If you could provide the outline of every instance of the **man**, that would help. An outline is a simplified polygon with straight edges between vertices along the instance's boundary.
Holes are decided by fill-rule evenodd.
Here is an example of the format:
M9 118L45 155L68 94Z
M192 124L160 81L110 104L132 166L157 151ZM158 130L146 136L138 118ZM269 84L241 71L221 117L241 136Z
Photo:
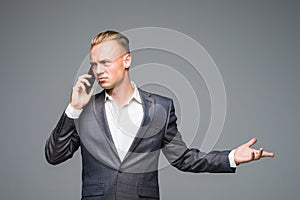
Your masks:
M159 199L158 172L158 159L161 150L172 165L182 171L197 172L234 173L237 165L259 159L263 157L274 157L273 153L266 152L262 148L258 150L250 148L256 142L255 138L231 151L213 151L205 154L197 149L187 147L177 129L175 110L171 99L146 92L140 89L129 79L129 68L131 64L131 57L128 39L123 35L114 31L106 31L98 34L91 40L90 62L96 82L104 89L100 94L93 95L93 87L88 94L86 88L92 85L89 79L91 75L85 74L80 76L73 88L70 102L46 143L45 152L47 161L52 164L58 164L72 157L75 151L81 146L81 150L83 166L82 173L82 199L119 199L124 200L145 199Z

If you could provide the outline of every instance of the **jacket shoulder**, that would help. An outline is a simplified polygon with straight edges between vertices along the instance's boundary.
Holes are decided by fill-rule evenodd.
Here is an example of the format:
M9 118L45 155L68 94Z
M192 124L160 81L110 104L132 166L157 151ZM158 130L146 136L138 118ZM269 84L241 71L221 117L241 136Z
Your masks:
M147 96L154 99L157 102L164 103L162 104L167 104L169 105L170 103L174 103L173 102L172 98L164 96L159 94L146 91L139 88L140 95L141 94Z

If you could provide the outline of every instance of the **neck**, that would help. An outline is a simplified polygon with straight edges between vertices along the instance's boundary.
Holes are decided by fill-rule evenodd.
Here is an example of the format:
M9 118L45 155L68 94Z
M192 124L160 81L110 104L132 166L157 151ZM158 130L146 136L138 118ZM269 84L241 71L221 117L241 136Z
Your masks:
M120 84L116 85L115 87L111 89L107 89L106 91L116 102L119 108L123 106L129 99L133 94L134 90L134 88L131 83L129 76L127 76L129 75L125 76L123 80L122 80Z

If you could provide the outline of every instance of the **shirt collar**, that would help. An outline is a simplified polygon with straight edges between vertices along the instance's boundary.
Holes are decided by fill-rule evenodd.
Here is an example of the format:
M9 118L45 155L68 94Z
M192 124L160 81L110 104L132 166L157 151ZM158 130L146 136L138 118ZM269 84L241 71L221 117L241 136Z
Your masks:
M134 87L134 91L132 95L129 99L128 102L129 103L133 100L137 101L138 103L142 104L142 102L138 89L136 85L133 81L131 81L131 85ZM105 101L109 100L113 100L113 99L105 90Z

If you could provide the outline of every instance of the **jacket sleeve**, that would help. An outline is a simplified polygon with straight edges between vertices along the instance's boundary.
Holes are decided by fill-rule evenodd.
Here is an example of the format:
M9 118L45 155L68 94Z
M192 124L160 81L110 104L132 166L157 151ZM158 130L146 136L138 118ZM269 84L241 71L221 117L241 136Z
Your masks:
M47 140L45 146L45 156L47 161L51 164L56 165L61 163L72 157L75 151L77 151L80 145L80 139L75 126L74 119L69 118L64 112L61 117L59 121L54 129L51 133L50 137Z
M235 172L235 168L231 168L229 162L228 155L231 151L212 151L208 153L201 152L198 148L188 148L183 140L181 135L177 128L177 118L175 114L175 109L172 100L169 108L168 121L166 126L162 150L164 154L168 160L173 166L182 171L199 173L200 172L225 173L231 173Z

